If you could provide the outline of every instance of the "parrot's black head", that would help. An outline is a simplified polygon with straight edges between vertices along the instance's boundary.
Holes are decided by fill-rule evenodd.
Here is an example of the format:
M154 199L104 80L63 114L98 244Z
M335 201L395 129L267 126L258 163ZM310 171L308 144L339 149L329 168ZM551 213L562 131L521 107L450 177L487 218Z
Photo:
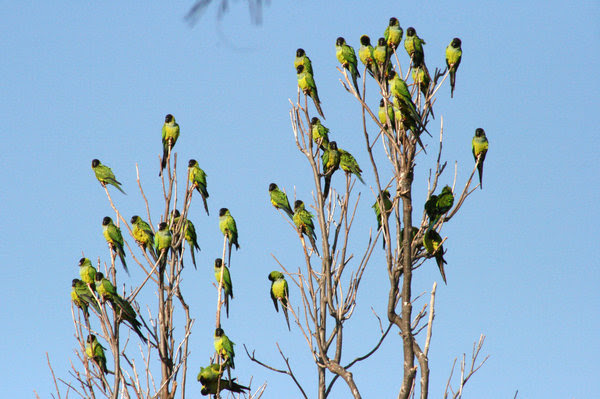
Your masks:
M268 191L271 192L272 192L272 191L277 189L277 185L274 183L270 183Z
M196 165L197 161L194 159L190 159L188 165L188 167L194 167Z
M304 205L303 203L304 202L300 200L296 200L294 204L294 208L295 212L296 210Z
M390 198L390 194L388 190L384 190L383 192L383 196L389 199Z
M95 276L95 280L97 281L101 281L104 277L103 273L101 272L97 272Z
M396 75L396 72L392 70L388 74L387 79L390 80L394 79Z
M81 281L78 279L73 279L72 282L72 287L74 287Z
M451 41L451 46L454 48L460 48L461 46L461 39L457 38L453 38L452 43Z
M167 227L167 223L165 222L161 222L158 227L159 227L159 230L165 230Z
M416 33L415 29L413 27L409 27L406 32L407 36L414 36Z
M220 258L216 258L215 261L215 267L220 268L222 265L222 259Z
M333 142L330 142L329 149L331 150L335 150L339 149L337 147L337 143L335 141L331 141Z
M209 391L207 387L203 385L201 389L201 395L205 396L209 395Z
M109 217L107 216L103 218L102 223L103 226L109 225L112 221L113 220Z
M180 212L176 209L174 210L173 211L173 218L177 218L180 217Z
M220 337L224 335L224 331L223 329L219 327L220 328L216 328L215 332L215 336L218 337Z
M78 265L81 266L85 263L86 259L87 258L81 258L79 261Z
M342 37L338 37L336 40L336 44L337 46L341 46L345 44L346 43L344 38Z
M365 35L364 35L360 37L360 41L362 45L367 46L371 45L369 36Z
M315 125L320 122L319 118L315 117L314 116L311 120L311 125Z
M89 336L88 334L87 341L88 343L92 343L96 339L95 335L91 334Z
M228 209L226 208L221 208L219 212L219 216L224 216L228 211Z
M391 17L389 21L389 26L399 25L397 24L399 24L397 18L393 17Z
M305 54L305 50L301 48L298 48L296 52L296 56L299 57L303 57Z
M93 168L97 167L100 163L101 162L97 159L93 159L92 162L92 168Z
M304 72L304 65L298 65L296 69L298 75L299 74L300 74Z
M480 137L485 136L485 132L484 129L480 128L477 128L475 132L475 136L478 137Z
M131 224L135 224L138 220L139 216L135 215L133 216L132 217L130 221Z
M172 122L174 118L172 114L167 114L165 117L165 123L170 123Z
M386 46L386 42L385 38L381 37L378 40L378 45L381 46Z
M383 98L380 100L379 106L382 107L385 105L385 102Z

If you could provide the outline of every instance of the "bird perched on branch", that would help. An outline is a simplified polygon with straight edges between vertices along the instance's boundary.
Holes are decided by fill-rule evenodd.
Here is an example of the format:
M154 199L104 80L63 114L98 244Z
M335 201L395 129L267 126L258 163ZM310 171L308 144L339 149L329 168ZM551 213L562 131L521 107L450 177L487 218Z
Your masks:
M106 187L106 184L111 184L124 194L126 194L121 187L121 182L117 181L114 174L111 169L107 166L103 165L98 159L93 159L91 166L94 172L97 179L103 187Z
M331 141L327 149L323 153L321 157L322 161L323 173L325 181L323 194L324 198L327 198L329 191L332 176L335 171L339 169L341 158L341 154L338 150L337 144L335 141Z
M443 257L444 253L441 236L433 229L428 229L425 233L423 237L423 243L425 248L430 255L434 255L438 267L441 275L446 285L447 282L444 270L444 264L447 264Z
M362 170L359 166L355 158L349 152L339 148L340 157L340 161L339 166L347 175L353 174L359 179L361 183L365 184L365 183L361 176Z
M209 198L209 194L207 190L207 185L206 174L199 166L197 161L193 159L190 159L188 164L189 178L190 182L192 183L192 187L196 189L201 195L206 213L209 215L209 212L207 204L207 198Z
M168 226L167 222L162 222L158 225L159 229L156 233L154 237L154 246L158 257L161 258L161 269L165 266L167 261L168 251L171 246L172 242L172 233Z
M224 266L221 258L216 258L214 265L214 275L217 283L217 287L219 286L221 279L221 273L223 277L222 280L222 284L224 292L224 301L226 312L227 318L229 314L229 298L233 299L233 292L232 283L229 270L226 265Z
M446 62L450 77L451 91L451 98L453 98L453 94L455 86L456 74L458 68L460 64L462 56L461 39L457 38L453 38L451 42L447 47L445 51Z
M87 337L86 343L85 350L86 355L95 362L103 374L105 374L108 372L106 364L106 358L104 350L105 349L98 341L95 335L91 334Z
M174 116L171 114L167 114L165 117L165 121L162 128L162 133L163 155L161 159L161 169L158 176L161 176L163 170L167 164L167 160L170 156L170 154L180 134L180 130L179 126L176 122Z
M355 52L354 48L348 45L343 37L338 37L335 44L336 50L336 57L342 66L350 72L353 83L354 86L358 95L360 95L360 91L358 86L357 79L360 75L357 68L357 61Z
M380 192L380 193L376 201L372 207L375 211L377 223L377 231L382 227L382 215L380 202L381 204L382 202L384 211L383 214L386 220L388 220L392 210L393 204L390 198L390 194L388 190L384 190ZM383 248L385 248L385 236L383 242Z
M131 218L130 222L133 226L132 230L132 234L136 242L145 250L149 251L153 258L156 258L156 254L154 251L154 234L149 224L144 221L140 216L135 215Z
M321 106L316 85L312 74L308 73L305 69L304 65L298 65L296 68L298 85L305 95L310 96L313 100L315 106L319 114L325 119Z
M442 190L439 195L431 195L425 203L424 207L427 214L429 218L429 222L428 229L430 229L439 221L440 217L447 213L451 209L453 205L454 200L454 196L451 188L446 185Z
M193 223L187 218L184 223L181 227L181 232L177 232L179 233L184 232L184 237L190 249L190 254L195 268L196 270L195 254L195 250L201 251L197 241L197 235L195 227ZM179 211L176 208L173 212L173 225L174 227L178 225L181 216ZM181 252L181 246L177 249Z
M109 216L104 217L102 222L103 230L103 235L112 251L115 251L119 257L124 268L128 275L130 275L125 261L125 254L123 246L124 242L120 228L115 225Z
M480 128L476 128L475 135L472 140L472 152L475 159L478 171L480 184L480 189L482 189L482 184L483 166L484 162L488 149L489 144L485 133L484 129Z
M374 49L371 44L369 36L363 34L360 38L361 45L358 52L359 58L366 68L370 75L379 81L378 74L377 66L374 57Z
M80 275L81 279L85 284L89 284L94 285L95 283L95 278L97 271L88 258L81 258L78 264L80 268Z
M320 149L324 151L329 148L329 137L328 139L329 129L325 127L317 117L313 117L311 120L311 131L313 140L318 146L319 144Z
M298 48L296 52L296 56L294 62L294 68L296 68L300 65L304 65L304 71L308 73L314 77L314 73L312 68L312 64L310 59L306 54L304 49L300 48Z
M397 18L391 16L389 23L384 32L384 37L388 46L393 49L396 49L399 44L401 40L403 35L403 31L401 27Z
M277 271L273 271L268 275L268 279L272 282L270 290L270 295L273 302L275 308L277 312L279 311L278 306L278 302L281 302L282 311L283 311L286 321L289 330L291 330L289 321L288 310L288 305L289 293L288 284L284 276L281 272Z
M314 229L313 216L310 212L306 210L303 201L297 199L294 206L294 214L293 219L294 223L300 232L306 235L309 239L311 243L313 250L318 254L316 243L316 235Z
M233 243L236 247L236 250L239 250L240 246L238 242L238 233L236 224L235 220L231 215L230 211L226 208L221 208L219 212L219 227L224 236L227 237L228 243L229 256L228 260L228 264L230 264L231 251Z
M92 290L95 286L93 285L89 286L82 281L78 279L73 279L72 282L71 299L74 304L83 311L85 317L87 318L89 315L88 307L91 306L99 313L102 313L94 297Z
M214 346L216 351L220 358L224 361L224 365L232 369L235 369L234 361L235 353L233 347L235 344L225 334L223 329L219 327L220 328L216 328L214 336Z
M418 66L424 65L424 56L423 45L426 44L424 40L420 38L416 33L416 31L413 27L409 27L406 32L406 38L405 36L404 46L408 54L411 59L413 67Z
M268 190L270 195L270 200L272 204L276 209L280 209L284 211L291 218L293 218L293 212L289 203L287 195L282 191L278 187L275 183L270 183Z

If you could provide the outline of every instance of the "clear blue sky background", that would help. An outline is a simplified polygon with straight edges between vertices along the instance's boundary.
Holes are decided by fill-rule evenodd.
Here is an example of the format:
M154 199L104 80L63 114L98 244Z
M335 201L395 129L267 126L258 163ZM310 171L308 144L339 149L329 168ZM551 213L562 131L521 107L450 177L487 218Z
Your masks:
M444 159L450 164L441 184L452 182L454 162L458 162L458 184L464 184L473 165L470 142L475 127L485 127L491 145L485 165L484 190L476 192L443 231L446 236L448 286L439 286L430 361L432 397L441 397L453 359L470 350L472 343L484 332L489 362L467 385L466 398L512 398L518 388L520 398L588 398L600 396L598 262L599 144L597 123L600 61L600 7L597 2L438 2L417 7L415 3L388 2L368 6L352 2L275 1L265 9L261 26L250 25L247 7L238 1L220 23L213 5L193 29L182 20L192 2L3 2L0 68L3 152L0 158L3 238L0 243L0 275L4 285L0 309L0 383L4 397L49 397L53 387L44 352L49 352L57 376L65 378L76 347L70 309L70 281L78 275L77 261L82 255L107 261L108 251L100 227L102 217L113 214L89 166L94 157L110 165L129 195L113 194L125 217L146 212L134 182L136 161L158 220L160 196L157 174L161 127L166 113L174 113L182 129L177 148L182 174L189 158L196 158L208 174L210 218L195 199L191 211L202 249L198 271L186 267L184 291L196 320L191 341L189 397L200 396L194 374L211 357L215 307L212 262L221 252L222 237L217 226L217 209L228 206L239 225L241 250L232 256L232 275L236 294L225 330L237 345L236 374L244 384L253 376L253 388L268 380L266 398L298 396L290 378L268 372L246 359L242 344L249 346L262 359L282 368L275 342L279 342L312 398L316 374L299 331L288 332L281 314L275 314L268 292L267 273L278 268L271 253L293 269L303 263L296 234L269 204L267 187L271 180L308 201L312 188L307 165L295 146L290 126L288 98L296 98L296 79L292 64L296 47L304 47L311 56L327 122L335 138L356 155L369 185L374 183L361 133L359 107L339 85L334 43L340 34L356 47L361 34L380 37L390 16L398 16L403 27L414 26L427 43L425 50L429 67L442 66L444 49L454 36L463 38L463 57L453 101L447 85L440 90L432 129L445 117ZM345 362L366 352L377 339L378 325L369 307L384 317L388 285L379 245L366 272L355 317L347 324ZM394 398L402 370L400 338L393 332L373 359L353 370L364 398ZM363 194L351 245L358 257L373 222L371 188L359 186ZM415 211L419 215L427 186L424 179L435 158L419 155L415 187ZM417 274L414 293L424 292L441 279L432 260ZM156 303L152 288L140 293L141 305ZM340 381L331 397L347 398L349 391ZM120 276L128 287L143 276L135 267L131 278ZM378 105L374 86L370 85L369 104ZM299 292L292 286L292 303L299 306Z

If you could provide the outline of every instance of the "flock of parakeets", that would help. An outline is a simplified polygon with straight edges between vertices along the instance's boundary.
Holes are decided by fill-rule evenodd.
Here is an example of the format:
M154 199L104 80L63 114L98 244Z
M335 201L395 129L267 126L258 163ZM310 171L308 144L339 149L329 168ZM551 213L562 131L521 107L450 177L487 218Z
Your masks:
M406 82L392 67L392 58L402 41L403 31L397 18L391 17L383 35L377 41L377 45L373 47L369 36L361 35L358 57L371 77L379 83L383 93L389 93L391 99L381 98L379 106L378 117L383 129L390 127L394 133L398 129L411 132L416 142L425 153L426 151L419 134L425 129L421 116L413 100ZM353 174L364 184L361 174L361 170L355 158L349 153L339 148L336 141L330 141L328 128L324 126L318 117L313 117L310 121L310 135L321 151L322 167L321 175L324 179L323 196L327 197L330 189L332 177L336 170L341 169L348 175ZM423 236L423 246L430 256L435 258L444 282L446 282L443 254L442 239L435 229L440 218L450 210L454 199L452 191L447 185L438 196L432 194L424 206L429 219L429 224ZM418 35L414 27L408 27L403 45L410 59L413 83L417 85L433 115L428 95L431 78L426 66L423 46L427 43ZM314 251L318 253L312 214L306 210L303 202L299 200L295 202L293 211L285 193L280 190L274 182L268 187L273 206L284 211L292 220L300 233L308 237ZM297 74L298 86L306 96L311 97L320 116L325 118L314 77L314 70L310 59L303 48L298 48L294 62ZM358 81L360 77L355 50L342 36L335 40L336 58L349 75L357 95L360 96ZM445 50L446 67L450 78L451 97L453 97L456 81L456 74L462 58L461 40L454 37ZM483 165L488 148L488 142L483 128L477 128L472 141L472 150L479 176L480 188L482 188ZM373 206L376 216L378 230L382 228L382 215L388 220L393 208L393 201L388 190L382 190ZM411 237L415 237L419 229L413 227Z

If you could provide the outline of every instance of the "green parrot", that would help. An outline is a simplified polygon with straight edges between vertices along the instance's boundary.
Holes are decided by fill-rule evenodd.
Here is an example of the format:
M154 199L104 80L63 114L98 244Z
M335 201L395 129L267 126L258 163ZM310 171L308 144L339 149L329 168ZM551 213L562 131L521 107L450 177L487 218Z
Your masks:
M396 49L399 44L401 40L403 35L403 31L401 27L397 18L391 17L389 21L389 25L386 28L384 32L384 37L388 46L393 49Z
M81 280L86 284L95 285L95 276L97 272L91 262L88 258L81 258L79 262Z
M201 393L204 397L210 394L216 395L217 391L228 390L234 393L241 393L245 390L250 390L250 388L241 385L234 382L235 378L233 380L221 379L218 381L211 381L203 384L201 389Z
M190 253L195 269L197 269L195 259L195 250L201 250L198 244L197 239L197 235L195 227L193 223L188 219L185 220L185 226L182 226L182 230L185 229L185 239L188 244L190 249ZM173 228L179 223L180 213L176 208L173 212Z
M379 82L377 66L374 57L374 49L371 44L369 36L363 34L360 38L361 45L358 52L359 58L365 66L372 77L373 77Z
M299 88L303 91L304 94L310 96L313 100L315 106L319 114L325 119L325 117L321 108L320 102L316 85L312 74L309 73L304 70L304 65L298 65L296 69L297 73L297 79Z
M404 42L404 46L408 54L411 59L413 67L420 66L424 65L424 58L423 45L426 44L425 41L418 37L414 28L413 27L409 27L406 32L406 37Z
M478 170L480 185L480 189L482 189L482 178L484 161L488 150L488 141L484 129L480 128L476 128L475 135L472 140L472 152L475 159Z
M277 209L281 209L287 213L290 218L293 218L293 212L289 203L287 195L282 191L278 187L275 183L270 183L268 190L269 190L271 203Z
M137 320L137 313L129 302L129 301L121 297L117 292L115 287L109 280L104 277L103 273L98 272L95 277L95 286L98 293L104 301L109 301L120 319L128 322L136 333L141 338L143 342L147 343L147 340L140 329L142 324Z
M348 45L343 37L338 37L335 44L336 50L336 57L342 66L350 72L353 82L355 89L360 96L360 92L357 81L357 77L360 77L357 67L357 61L355 52L354 48Z
M166 263L169 248L171 247L172 241L172 233L168 226L167 222L162 222L158 225L159 229L155 234L154 239L154 246L158 256L162 257L161 264L163 268ZM164 255L162 254L164 250Z
M422 124L420 117L412 100L408 87L406 83L395 71L391 71L388 77L388 82L390 86L390 92L394 97L398 99L397 106L399 106L402 111L406 112L417 121Z
M199 166L196 160L190 158L188 166L189 179L192 184L192 189L195 188L200 194L203 200L205 210L208 216L209 212L207 204L207 198L209 198L209 194L207 190L207 185L206 174Z
M449 72L450 76L451 92L451 98L453 97L453 93L455 86L456 72L460 64L461 59L462 55L461 43L461 39L457 38L453 38L452 42L448 45L445 51L446 62Z
M86 355L95 362L104 375L108 372L106 364L106 357L104 351L105 348L99 343L95 335L91 334L87 337L86 343L85 350Z
M365 184L364 180L363 180L361 175L362 171L357 162L355 158L348 152L342 149L339 149L340 156L340 160L339 167L347 174L354 174L361 182L361 183Z
M311 120L311 131L313 140L324 152L329 146L329 137L328 139L329 129L325 127L317 117L313 117Z
M391 65L390 60L391 56L391 52L387 45L385 38L382 37L378 39L378 43L373 52L373 57L375 61L377 66L378 76L383 77L378 81L381 83L384 81L388 74L391 69Z
M431 195L425 203L424 207L430 221L429 224L428 229L430 229L439 221L440 217L447 213L451 209L453 205L454 200L454 196L450 187L446 185L442 190L439 195Z
M434 255L443 280L447 284L446 278L444 270L444 264L447 264L443 257L444 253L441 236L433 229L428 229L425 233L423 239L423 244L425 248L430 255Z
M397 97L394 104L393 102L394 117L395 121L400 124L400 127L406 132L411 131L417 142L422 149L426 153L425 147L420 138L420 133L415 120L407 109L401 105L399 106L396 104L401 103Z
M235 369L234 361L235 353L233 347L235 344L225 334L223 329L219 327L220 328L216 328L214 336L214 346L216 351L220 358L224 360L224 365L232 369Z
M223 276L224 302L227 316L228 318L229 312L229 298L233 299L233 291L231 279L229 270L227 266L223 266L222 259L217 257L214 264L214 275L218 286L220 282L221 278L221 272Z
M89 287L94 287L94 285L89 286L82 281L78 279L73 279L72 282L71 299L74 304L84 312L84 316L87 318L89 315L88 307L91 306L99 313L102 313L95 299L91 288Z
M380 192L377 200L375 202L372 207L375 211L377 222L377 230L379 230L382 226L381 210L380 206L380 202L382 202L384 207L385 213L385 218L388 219L393 207L393 204L390 198L390 194L388 190L384 190Z
M268 275L268 279L272 282L270 290L270 295L273 301L275 308L277 312L279 311L278 306L278 301L281 301L281 305L286 321L289 330L291 331L288 314L288 308L289 293L288 284L284 277L282 273L278 271L273 271Z
M412 78L415 83L418 84L422 94L426 97L431 79L427 69L422 66L416 66L418 67L413 67L412 72Z
M293 219L294 223L301 233L304 233L309 239L314 250L317 254L319 253L317 249L316 242L317 237L314 230L313 216L310 212L306 210L303 201L299 200L296 200L294 206L294 214Z
M310 58L306 55L305 50L301 48L298 48L296 52L296 56L294 62L294 68L296 69L299 65L303 65L305 71L314 77L314 75Z
M114 174L111 169L107 166L103 165L98 159L93 159L91 166L94 172L97 179L101 184L104 188L108 183L114 186L120 191L124 194L126 194L121 188L121 182L117 181Z
M174 116L171 114L167 114L165 117L165 121L162 128L162 133L163 155L161 161L161 170L158 176L162 176L162 170L166 167L167 159L170 155L170 153L176 142L180 134L180 130L179 126L176 122Z
M322 156L323 174L325 178L324 191L323 196L327 198L329 191L332 176L335 171L339 169L341 158L341 154L339 150L335 141L329 143L329 148L323 152Z
M201 367L199 374L197 376L197 380L203 385L216 381L222 376L223 372L220 365L216 363L212 363L206 367Z
M129 276L129 272L125 260L125 254L123 246L124 242L120 228L115 225L109 216L104 217L102 222L103 230L103 235L112 250L114 250L118 255L124 268Z
M230 212L227 208L221 208L219 212L219 227L224 236L226 236L228 241L228 247L229 253L228 264L230 264L230 261L232 245L235 244L237 250L239 250L240 246L238 242L238 233L236 223Z
M380 100L378 114L379 120L383 126L387 126L387 120L388 118L393 131L396 131L395 116L394 109L391 104L388 104L387 109L387 119L386 116L385 100L383 98Z
M153 247L154 241L154 234L149 224L144 221L140 216L135 215L131 218L130 222L133 226L132 233L135 240L143 249L149 251L153 258L156 258L156 254Z

